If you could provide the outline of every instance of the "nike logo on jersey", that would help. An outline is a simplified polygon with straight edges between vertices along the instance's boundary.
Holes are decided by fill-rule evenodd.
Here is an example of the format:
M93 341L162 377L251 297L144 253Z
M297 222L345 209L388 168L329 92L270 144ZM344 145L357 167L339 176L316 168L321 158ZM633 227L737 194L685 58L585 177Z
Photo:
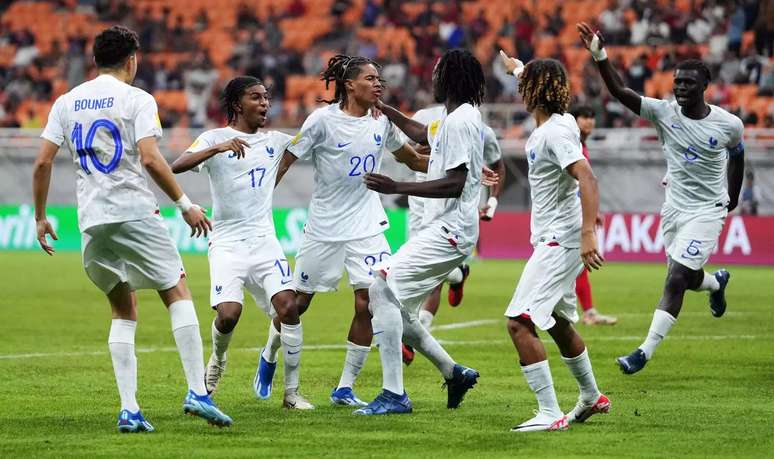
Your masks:
M293 281L292 280L292 279L288 280L283 280L281 281L281 285L285 285Z
M222 293L222 291L223 287L221 285L217 285L216 287L215 285L215 291L218 295Z
M351 144L353 142L348 142L346 143L338 143L337 146L339 148L343 148Z
M374 134L374 139L377 146L381 146L382 140L382 136L377 134Z
M682 129L684 128L680 125L672 123L671 126L674 129Z

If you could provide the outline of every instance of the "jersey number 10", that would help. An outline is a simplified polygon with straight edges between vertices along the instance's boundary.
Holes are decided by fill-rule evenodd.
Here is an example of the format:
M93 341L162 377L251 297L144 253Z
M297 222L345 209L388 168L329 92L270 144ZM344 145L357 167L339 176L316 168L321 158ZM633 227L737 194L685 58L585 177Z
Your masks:
M87 162L87 156L90 158L94 168L103 173L108 174L117 168L123 152L123 147L120 132L116 124L107 119L97 119L91 126L87 132L84 144L83 133L83 125L76 122L71 136L71 140L75 145L81 167L87 174L91 174ZM112 159L106 164L102 163L97 156L93 148L94 139L99 128L104 128L108 130L113 137L114 145L114 151Z

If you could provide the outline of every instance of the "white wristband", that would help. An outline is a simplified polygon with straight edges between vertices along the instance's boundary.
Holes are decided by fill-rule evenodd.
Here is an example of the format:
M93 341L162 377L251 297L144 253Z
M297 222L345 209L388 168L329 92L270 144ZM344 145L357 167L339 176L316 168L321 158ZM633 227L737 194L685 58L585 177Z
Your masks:
M191 200L186 196L188 195L183 194L175 203L176 207L182 212L186 212L191 209L194 205Z
M590 47L590 51L595 62L601 61L607 59L608 57L604 48L605 47L601 47L600 42L599 36L595 34L591 42Z
M496 197L492 196L490 197L489 197L487 202L488 208L487 212L485 213L486 217L490 219L493 218L496 209L498 204L498 200Z

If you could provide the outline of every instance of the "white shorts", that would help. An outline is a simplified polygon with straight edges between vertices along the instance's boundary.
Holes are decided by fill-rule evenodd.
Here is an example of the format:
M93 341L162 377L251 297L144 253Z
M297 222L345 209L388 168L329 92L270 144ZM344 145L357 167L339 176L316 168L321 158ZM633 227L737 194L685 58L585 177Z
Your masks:
M547 330L554 326L556 322L552 316L553 312L573 323L579 320L576 305L575 280L584 268L580 256L580 248L567 248L557 245L540 244L536 246L523 271L511 301L505 313L507 317L527 316L540 330Z
M185 275L181 258L160 215L156 215L139 220L106 224L94 226L83 231L81 244L83 263L87 275L98 288L107 294L119 283L127 282L132 290L144 289L165 290L175 287Z
M390 289L401 304L403 312L410 317L416 317L421 306L428 294L437 286L445 280L449 273L463 262L470 255L461 251L451 243L440 227L431 226L424 229L410 239L388 260L374 267L385 278Z
M345 268L348 275L349 281L354 290L367 289L373 281L372 269L375 264L390 257L391 250L384 235L381 233L370 237L349 241L316 241L305 237L295 259L295 268L294 285L296 290L304 293L325 292L335 291Z
M719 207L700 213L688 213L679 211L666 204L662 207L661 216L661 227L666 253L672 260L694 270L701 270L715 249L728 213L726 207Z
M423 229L423 219L425 198L423 198L412 196L408 196L409 212L409 238L413 237Z
M216 243L210 246L208 253L211 283L210 303L214 310L217 305L226 302L233 302L244 304L243 288L247 289L253 297L258 307L271 316L276 315L271 303L272 297L279 292L292 289L293 278L290 266L275 235L267 235L239 241Z

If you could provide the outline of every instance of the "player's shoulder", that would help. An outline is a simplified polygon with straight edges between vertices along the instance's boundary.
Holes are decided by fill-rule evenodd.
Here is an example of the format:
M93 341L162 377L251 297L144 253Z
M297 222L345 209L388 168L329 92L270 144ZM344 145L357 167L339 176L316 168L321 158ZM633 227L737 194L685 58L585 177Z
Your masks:
M711 111L717 120L726 125L732 129L743 129L743 122L739 117L723 108L715 105L709 104Z
M424 108L417 111L411 118L415 120L426 124L435 120L442 119L445 108L443 105L433 106Z
M459 126L472 123L477 124L481 124L481 114L479 110L471 104L465 103L456 108L454 111L448 114L444 122L444 125L455 126Z
M569 113L560 114L556 113L551 115L548 121L550 125L552 133L558 133L579 134L579 129L575 118Z
M283 132L275 130L266 131L266 135L269 142L275 144L288 144L293 138L293 136Z

